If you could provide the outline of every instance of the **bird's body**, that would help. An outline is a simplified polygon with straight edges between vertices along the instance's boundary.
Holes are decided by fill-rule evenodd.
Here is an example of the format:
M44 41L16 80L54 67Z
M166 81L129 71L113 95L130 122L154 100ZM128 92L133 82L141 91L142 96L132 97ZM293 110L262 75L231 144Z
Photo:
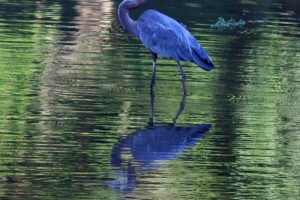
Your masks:
M186 27L175 20L155 10L147 10L137 20L133 20L129 15L129 11L137 8L147 0L124 0L120 3L118 12L120 21L125 31L140 39L143 44L149 49L152 54L153 61L152 70L152 77L150 95L154 96L154 88L156 76L156 66L157 54L162 57L174 59L177 62L182 78L183 87L185 95L187 93L186 86L186 77L179 61L187 61L196 63L200 67L208 71L214 68L211 60L202 47L190 32L186 28ZM153 109L151 110L150 118L152 118ZM153 103L151 100L151 108L153 108Z
M159 12L154 10L147 10L141 15L137 21L137 29L139 36L139 38L145 46L147 48L153 53L160 55L161 57L184 61L194 62L199 66L206 70L214 69L210 59L201 46L190 32L183 25L179 23L175 20Z

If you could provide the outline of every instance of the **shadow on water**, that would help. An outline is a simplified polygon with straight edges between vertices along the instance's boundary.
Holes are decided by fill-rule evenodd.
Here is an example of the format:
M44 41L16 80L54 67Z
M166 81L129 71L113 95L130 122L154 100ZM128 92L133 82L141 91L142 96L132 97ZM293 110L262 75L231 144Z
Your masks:
M136 188L139 175L158 171L161 168L167 165L168 161L176 159L188 149L196 145L197 141L205 135L209 130L211 126L210 124L197 124L193 126L176 126L176 121L184 109L185 107L186 95L183 95L179 109L174 118L172 124L161 124L155 125L153 121L154 99L154 95L152 92L150 95L151 100L150 105L150 114L148 126L144 129L133 133L126 137L119 140L114 146L111 153L111 166L115 172L116 179L110 182L109 186L114 189L119 191L124 194L132 192Z

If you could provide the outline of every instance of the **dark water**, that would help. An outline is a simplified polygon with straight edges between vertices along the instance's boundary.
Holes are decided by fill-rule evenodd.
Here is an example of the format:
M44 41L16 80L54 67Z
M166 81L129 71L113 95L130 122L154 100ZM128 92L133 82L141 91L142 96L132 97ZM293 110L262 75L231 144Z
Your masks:
M155 92L154 127L147 127L150 107L149 87L151 76L151 57L139 41L124 33L118 22L117 9L119 1L99 0L60 1L56 0L0 0L0 199L215 199L299 199L300 193L300 86L300 2L296 0L195 1L152 1L132 15L137 17L145 7L155 8L184 23L205 48L218 68L208 73L190 63L183 63L188 82L188 92L185 109L178 118L175 126L170 125L180 106L182 95L181 77L174 61L159 59ZM222 31L210 28L220 16L233 19L253 20L268 19L270 23L250 25L240 29Z

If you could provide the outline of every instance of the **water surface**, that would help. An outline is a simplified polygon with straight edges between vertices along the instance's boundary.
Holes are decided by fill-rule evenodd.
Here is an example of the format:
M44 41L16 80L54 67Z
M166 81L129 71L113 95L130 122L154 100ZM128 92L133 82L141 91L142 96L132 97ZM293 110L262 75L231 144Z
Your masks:
M300 73L300 4L297 0L241 1L172 1L172 5L166 0L148 2L144 7L132 14L136 18L145 8L154 8L184 23L204 47L218 68L208 73L192 64L184 62L183 66L187 76L188 90L185 109L178 118L174 128L171 124L180 106L182 95L181 77L174 61L159 59L155 92L154 122L157 130L147 127L150 107L149 86L151 78L151 56L139 41L124 33L118 21L117 10L119 1L99 0L90 1L84 0L71 1L43 0L39 1L27 0L22 1L0 0L0 199L206 199L297 199L300 195L300 111L299 107L300 95L299 81ZM217 30L209 27L220 17L248 20L269 19L269 23L249 26L234 30ZM199 131L194 135L181 136L180 130L187 134L193 127L210 125L210 129ZM113 163L112 158L118 144L122 153L117 165ZM143 146L148 147L148 151L143 151Z

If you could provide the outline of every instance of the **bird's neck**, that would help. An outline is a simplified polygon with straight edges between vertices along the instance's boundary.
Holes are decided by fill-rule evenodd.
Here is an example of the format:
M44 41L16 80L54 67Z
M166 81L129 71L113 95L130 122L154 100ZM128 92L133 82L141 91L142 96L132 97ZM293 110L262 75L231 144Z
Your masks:
M141 5L146 1L144 0L124 0L124 1L120 3L118 12L120 21L122 25L125 30L126 31L132 35L138 37L137 25L137 22L131 18L129 14L129 10L135 9Z

